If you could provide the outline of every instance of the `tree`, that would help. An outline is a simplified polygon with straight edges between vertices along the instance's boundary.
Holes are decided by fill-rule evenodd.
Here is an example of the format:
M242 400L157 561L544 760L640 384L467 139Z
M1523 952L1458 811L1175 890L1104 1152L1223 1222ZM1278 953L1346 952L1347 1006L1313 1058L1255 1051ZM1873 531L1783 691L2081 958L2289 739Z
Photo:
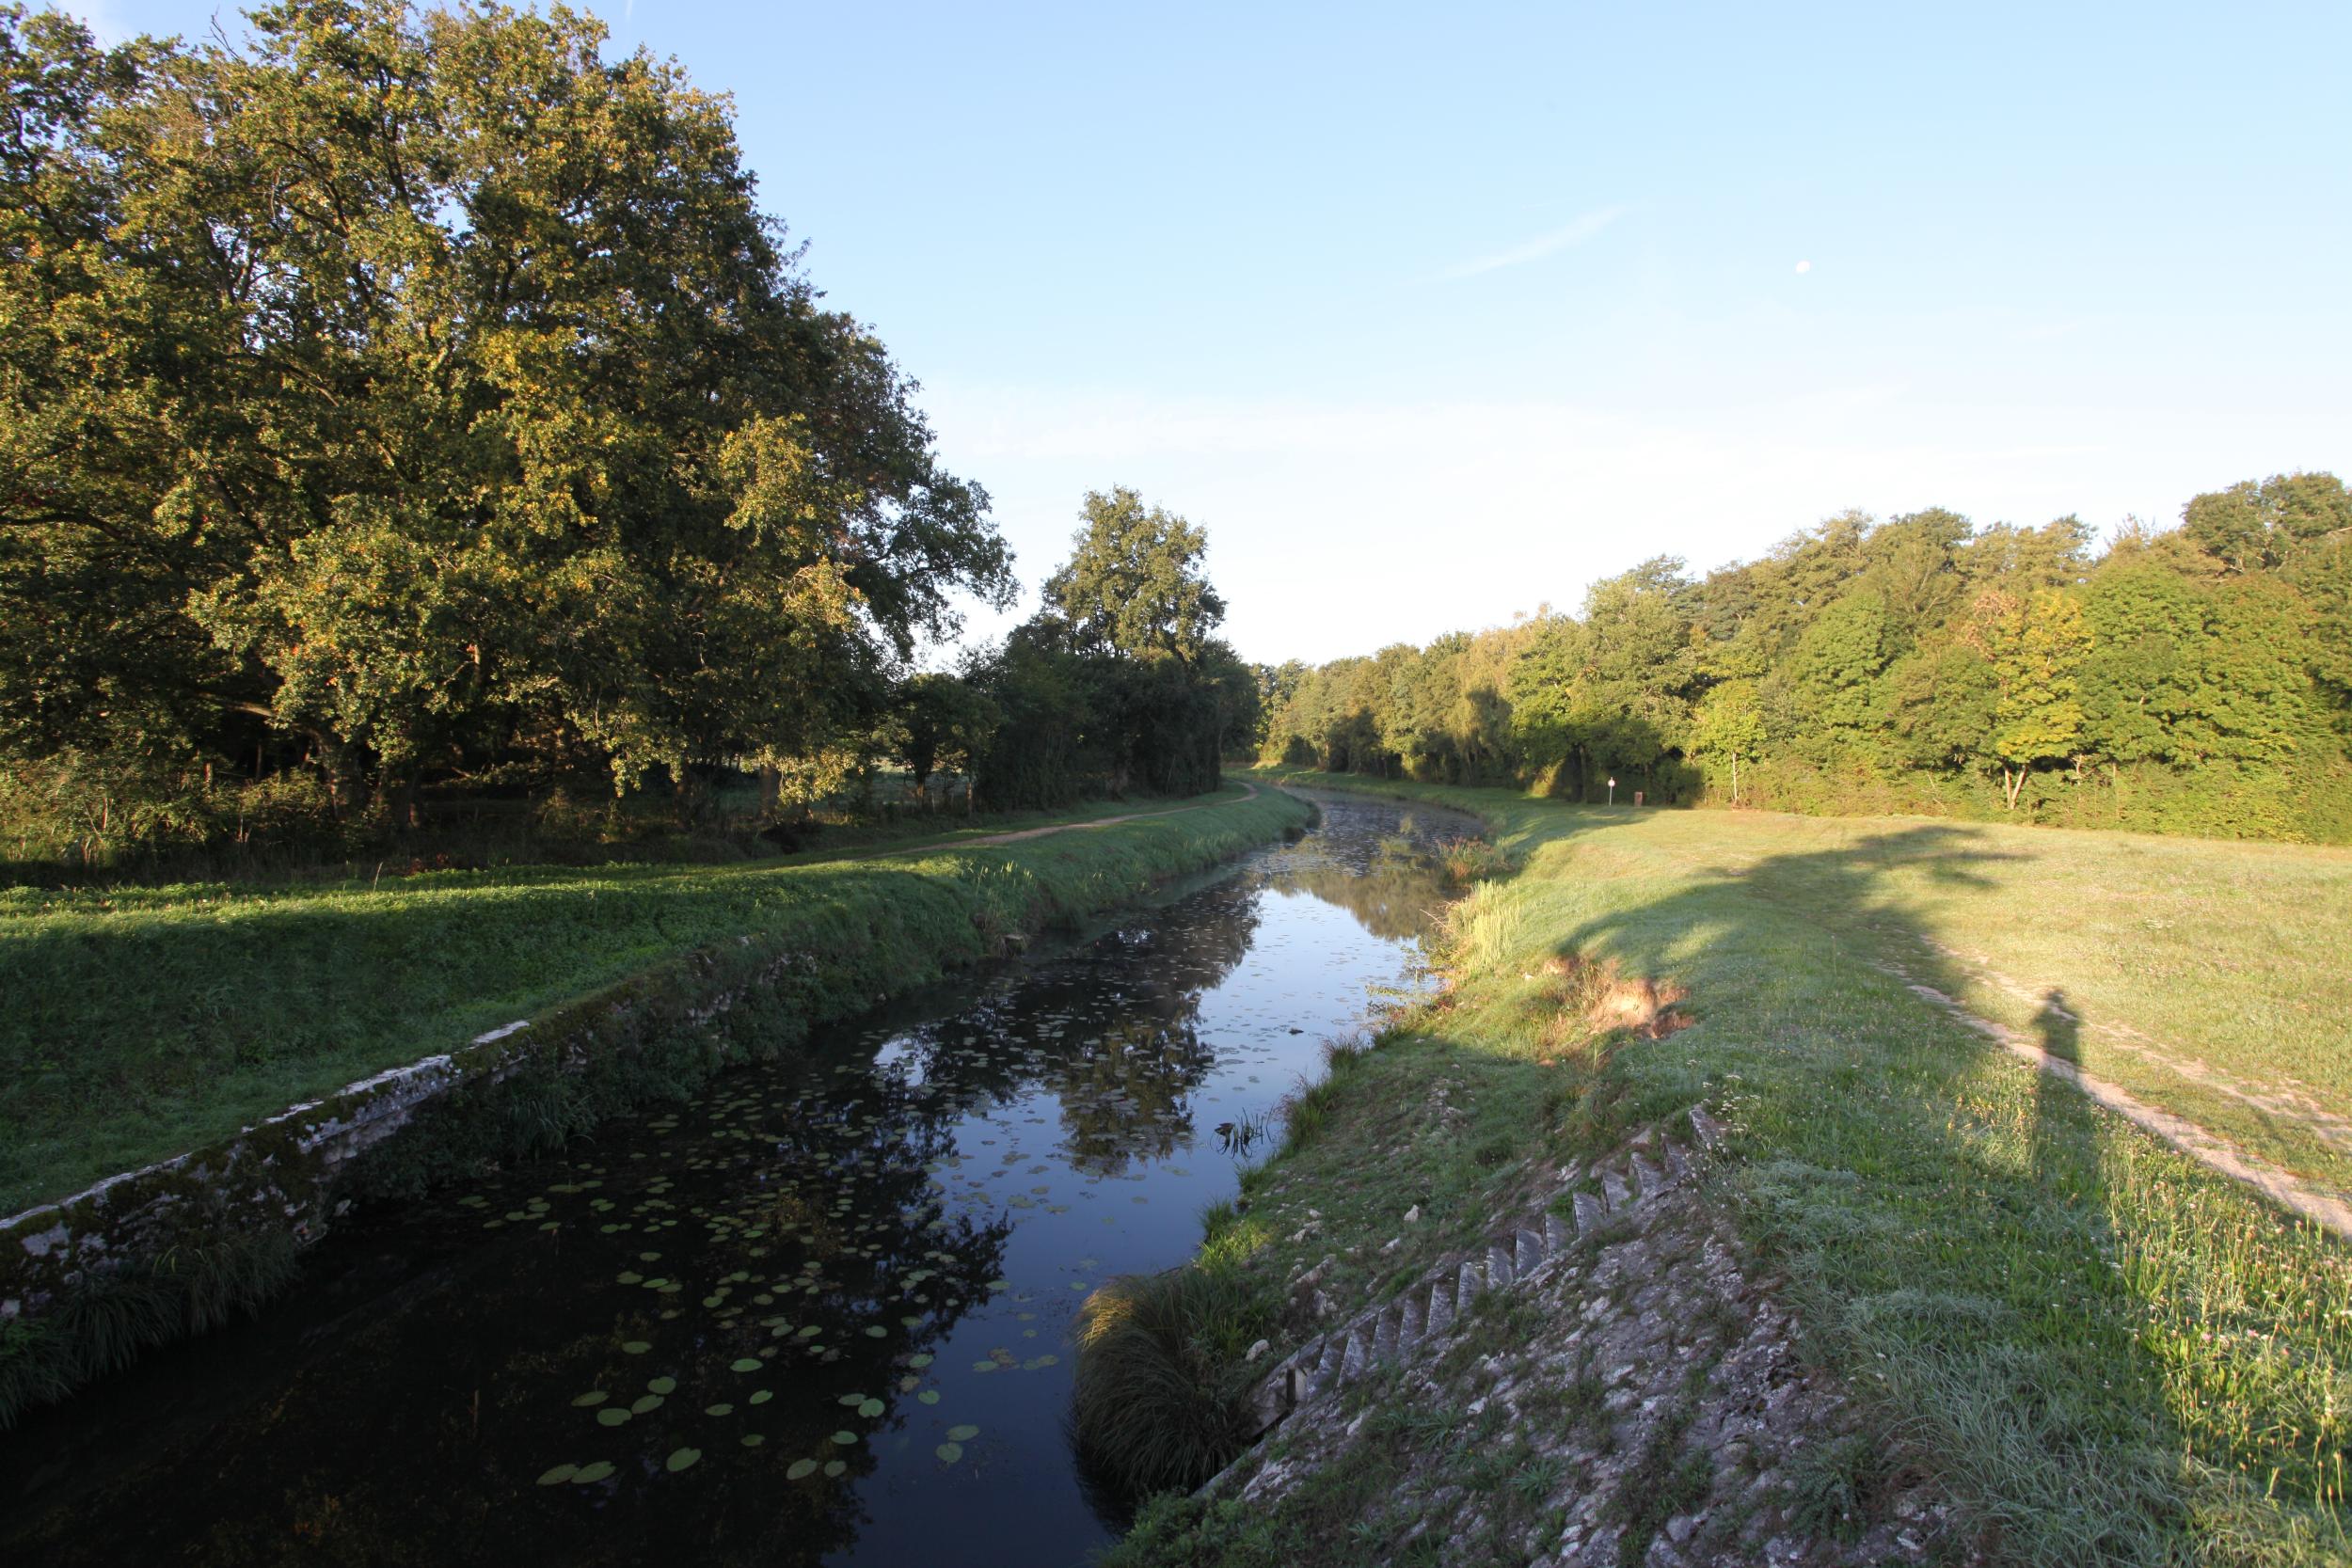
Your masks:
M1756 684L1752 680L1731 679L1714 686L1698 701L1692 729L1693 747L1700 754L1729 758L1732 768L1732 799L1735 805L1740 800L1740 769L1742 760L1753 760L1760 755L1765 735L1764 716Z
M2006 808L2013 810L2027 776L2041 763L2077 756L2085 715L2078 695L2078 674L2090 641L2080 605L2071 594L2044 588L2024 597L1991 589L1971 607L1965 638L1991 669L1995 688L1990 738L1992 757L2000 768Z
M929 781L941 768L969 774L976 759L983 753L1001 716L994 704L968 681L950 673L926 673L913 675L899 685L894 708L894 749L897 758L909 771L917 801L930 805Z
M15 117L0 168L10 199L0 231L0 437L22 482L0 496L0 731L25 744L98 707L217 743L225 714L252 713L402 795L426 764L537 729L595 748L622 780L699 760L790 759L872 725L914 640L950 630L959 590L1002 603L1012 584L980 490L941 470L908 386L868 331L818 304L742 168L726 106L644 53L606 60L604 27L584 14L285 0L257 11L246 46L96 48L76 24L0 11L0 63Z
M1042 594L1048 610L1062 619L1073 648L1138 658L1166 655L1187 666L1196 660L1224 617L1225 605L1200 569L1207 544L1203 531L1155 506L1147 508L1135 490L1116 486L1110 493L1089 492L1081 512L1086 525L1075 537L1073 558L1045 582Z

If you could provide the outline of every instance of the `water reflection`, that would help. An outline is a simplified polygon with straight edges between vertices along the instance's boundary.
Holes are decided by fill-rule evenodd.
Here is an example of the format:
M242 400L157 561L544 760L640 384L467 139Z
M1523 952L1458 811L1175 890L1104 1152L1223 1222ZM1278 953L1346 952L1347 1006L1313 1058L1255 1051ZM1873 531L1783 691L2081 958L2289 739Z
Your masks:
M1107 1275L1167 1266L1190 1253L1201 1204L1232 1194L1235 1173L1213 1129L1259 1124L1332 1036L1361 1019L1369 989L1403 982L1440 890L1398 833L1426 843L1432 831L1389 808L1335 800L1317 833L1116 923L1070 950L829 1034L789 1058L729 1072L693 1102L609 1126L590 1147L339 1237L312 1261L310 1285L254 1326L164 1355L0 1440L0 1557L54 1563L632 1562L658 1557L719 1563L1076 1563L1104 1536L1067 1452L1067 1322L1078 1299Z

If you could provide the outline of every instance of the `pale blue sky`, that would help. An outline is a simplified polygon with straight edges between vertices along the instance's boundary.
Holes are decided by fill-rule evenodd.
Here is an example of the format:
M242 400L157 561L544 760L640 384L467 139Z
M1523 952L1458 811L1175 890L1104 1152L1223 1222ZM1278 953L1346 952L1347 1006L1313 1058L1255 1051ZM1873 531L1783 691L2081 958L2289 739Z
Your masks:
M2297 467L2352 470L2352 5L1483 7L696 5L596 3L621 45L677 55L699 86L732 92L765 205L812 244L806 265L834 304L871 323L917 379L950 466L988 486L1029 591L1064 555L1082 491L1125 483L1204 527L1245 657L1325 658L1579 600L1591 580L1663 551L1703 567L1751 555L1829 513L1947 505L1982 521L2172 519L2192 491ZM106 0L75 7L105 31L203 32L215 8L184 0Z

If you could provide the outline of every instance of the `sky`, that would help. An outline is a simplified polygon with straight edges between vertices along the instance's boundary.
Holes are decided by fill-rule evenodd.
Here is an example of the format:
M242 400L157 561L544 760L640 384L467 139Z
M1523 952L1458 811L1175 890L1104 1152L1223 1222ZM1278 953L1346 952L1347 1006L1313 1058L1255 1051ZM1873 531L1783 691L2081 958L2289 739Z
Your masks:
M1721 6L893 5L596 0L613 47L676 56L698 87L730 93L764 207L808 245L804 268L831 303L869 324L915 380L948 469L987 487L1033 609L1038 585L1067 555L1084 493L1122 483L1205 529L1231 640L1246 658L1321 660L1580 603L1591 582L1663 553L1703 569L1756 555L1828 515L1949 507L1979 522L2173 523L2190 494L2280 471L2352 468L2352 94L2342 90L2352 5ZM71 6L105 37L242 29L235 8L181 0L88 0ZM978 611L967 635L997 633L1010 619Z

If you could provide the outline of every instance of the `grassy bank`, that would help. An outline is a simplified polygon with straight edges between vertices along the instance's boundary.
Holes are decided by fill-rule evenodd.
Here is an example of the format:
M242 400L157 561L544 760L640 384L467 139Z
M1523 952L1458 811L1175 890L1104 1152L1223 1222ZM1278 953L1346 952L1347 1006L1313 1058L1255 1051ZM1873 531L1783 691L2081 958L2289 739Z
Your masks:
M1612 1148L1629 1131L1706 1099L1735 1129L1725 1201L1806 1324L1805 1352L1840 1370L1869 1409L1893 1462L1924 1467L1962 1504L1971 1533L2002 1559L2038 1563L2340 1560L2344 1447L2352 1438L2352 1270L2341 1246L2158 1144L1916 996L1886 964L2035 1031L2054 1049L2240 1135L2259 1121L2244 1100L2217 1108L2128 1059L2126 1027L2256 1082L2292 1073L2316 1105L2342 1107L2346 984L2332 949L2352 922L2352 858L2256 847L1922 823L1573 808L1492 792L1406 787L1395 792L1480 812L1524 868L1457 907L1446 959L1460 983L1444 1004L1407 1020L1306 1098L1290 1149L1249 1180L1244 1217L1218 1216L1214 1253L1252 1249L1268 1279L1330 1256L1338 1298L1465 1243L1528 1171ZM1124 1561L1342 1562L1356 1546L1343 1532L1350 1477L1263 1517L1181 1502L1154 1508L1123 1552ZM1630 977L1671 979L1692 1026L1661 1037L1613 1025ZM2312 1127L2276 1129L2267 1146L2326 1174L2334 1153ZM2030 999L2062 990L2063 1015Z
M1279 835L1305 808L1271 792L1245 801L1235 790L1198 810L997 847L950 847L882 858L809 857L736 866L521 867L267 889L211 885L0 894L0 1213L68 1194L99 1178L204 1144L290 1104L623 981L651 965L747 938L803 953L826 974L825 994L802 1000L822 1016L837 1015L986 953L999 935L1113 904L1161 879Z

